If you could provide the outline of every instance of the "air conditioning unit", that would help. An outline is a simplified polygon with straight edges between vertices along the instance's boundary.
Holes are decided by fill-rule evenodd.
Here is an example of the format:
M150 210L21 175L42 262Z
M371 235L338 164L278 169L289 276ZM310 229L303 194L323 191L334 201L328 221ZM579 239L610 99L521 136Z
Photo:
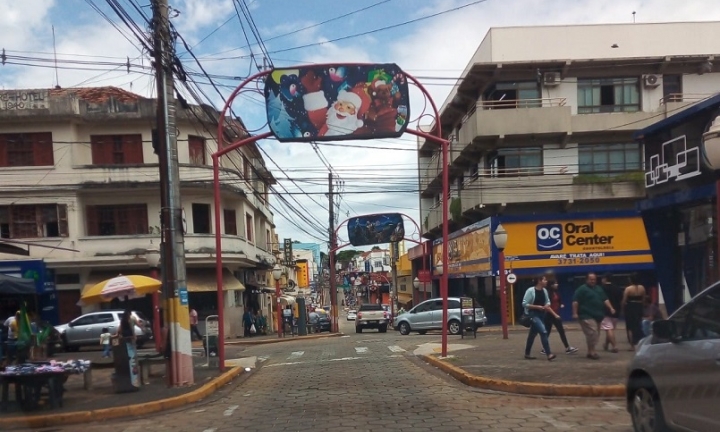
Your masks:
M643 83L646 88L654 88L659 86L660 84L659 76L658 75L654 75L650 74L652 75L644 75L643 78Z
M543 85L546 86L556 86L560 84L562 78L561 77L561 73L559 72L547 72L543 74Z

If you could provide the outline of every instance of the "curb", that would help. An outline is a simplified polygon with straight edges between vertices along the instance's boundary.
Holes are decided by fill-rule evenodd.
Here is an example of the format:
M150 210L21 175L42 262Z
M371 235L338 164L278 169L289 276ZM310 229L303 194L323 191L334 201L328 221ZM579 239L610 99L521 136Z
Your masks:
M333 337L339 337L345 335L342 333L329 333L331 334L302 336L287 338L267 339L263 340L249 341L242 340L236 341L225 342L225 345L259 345L279 343L288 342L321 339Z
M431 365L436 367L466 385L478 388L517 394L541 396L589 397L625 397L625 385L588 385L566 384L546 384L512 381L485 377L471 374L434 356L420 355L423 360Z
M240 367L235 367L197 389L182 395L169 398L152 401L145 403L86 411L81 411L25 417L18 417L0 418L0 430L9 430L13 428L42 428L54 426L62 426L93 422L104 421L132 416L141 416L181 407L201 400L209 396L232 380L243 372L244 368Z

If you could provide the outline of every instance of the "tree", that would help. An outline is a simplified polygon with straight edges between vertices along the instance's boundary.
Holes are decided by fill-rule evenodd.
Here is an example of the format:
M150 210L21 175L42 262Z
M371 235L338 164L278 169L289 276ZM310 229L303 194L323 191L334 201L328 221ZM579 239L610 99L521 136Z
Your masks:
M381 250L381 248L380 247L376 245L377 246L373 246L372 249L374 251Z
M356 256L362 253L361 251L355 250L344 250L339 252L338 252L336 256L337 261L342 262L346 262L351 260Z

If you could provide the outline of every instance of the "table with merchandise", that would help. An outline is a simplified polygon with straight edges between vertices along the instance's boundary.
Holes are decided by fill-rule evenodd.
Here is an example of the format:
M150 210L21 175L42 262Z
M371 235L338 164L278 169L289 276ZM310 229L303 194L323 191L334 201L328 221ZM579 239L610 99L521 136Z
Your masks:
M1 390L0 403L0 411L7 411L9 403L9 385L15 385L15 402L22 410L32 410L40 407L43 389L47 389L47 395L50 407L54 409L62 406L63 394L65 390L64 385L70 375L85 374L90 368L90 361L80 360L72 360L63 362L55 361L30 362L8 367L0 371L0 386Z

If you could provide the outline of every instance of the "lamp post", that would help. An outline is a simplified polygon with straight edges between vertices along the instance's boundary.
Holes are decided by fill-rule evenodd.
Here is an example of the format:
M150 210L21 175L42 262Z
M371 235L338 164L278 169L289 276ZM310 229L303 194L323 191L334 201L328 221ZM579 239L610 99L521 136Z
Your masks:
M436 265L436 272L440 277L440 290L443 303L442 316L442 327L441 350L441 357L447 357L448 321L447 323L448 315L448 288L446 283L444 283L445 279L443 276L444 272L444 264L441 259Z
M277 263L272 270L273 277L275 280L276 302L276 314L277 326L278 338L282 337L283 324L282 321L281 300L280 279L282 275L282 269Z
M493 234L493 240L499 253L499 266L500 288L501 314L501 322L503 335L503 339L508 339L508 323L507 308L508 308L507 299L505 269L505 261L504 252L507 242L507 233L500 223L498 225Z
M420 281L418 277L415 277L413 281L413 286L417 292L418 288L419 290L420 285ZM413 296L413 301L414 299L414 294Z
M162 337L160 321L159 291L152 292L153 323L153 330L156 350L159 354L162 350ZM145 255L147 263L151 270L151 277L159 280L158 273L161 258L159 249L148 249Z

